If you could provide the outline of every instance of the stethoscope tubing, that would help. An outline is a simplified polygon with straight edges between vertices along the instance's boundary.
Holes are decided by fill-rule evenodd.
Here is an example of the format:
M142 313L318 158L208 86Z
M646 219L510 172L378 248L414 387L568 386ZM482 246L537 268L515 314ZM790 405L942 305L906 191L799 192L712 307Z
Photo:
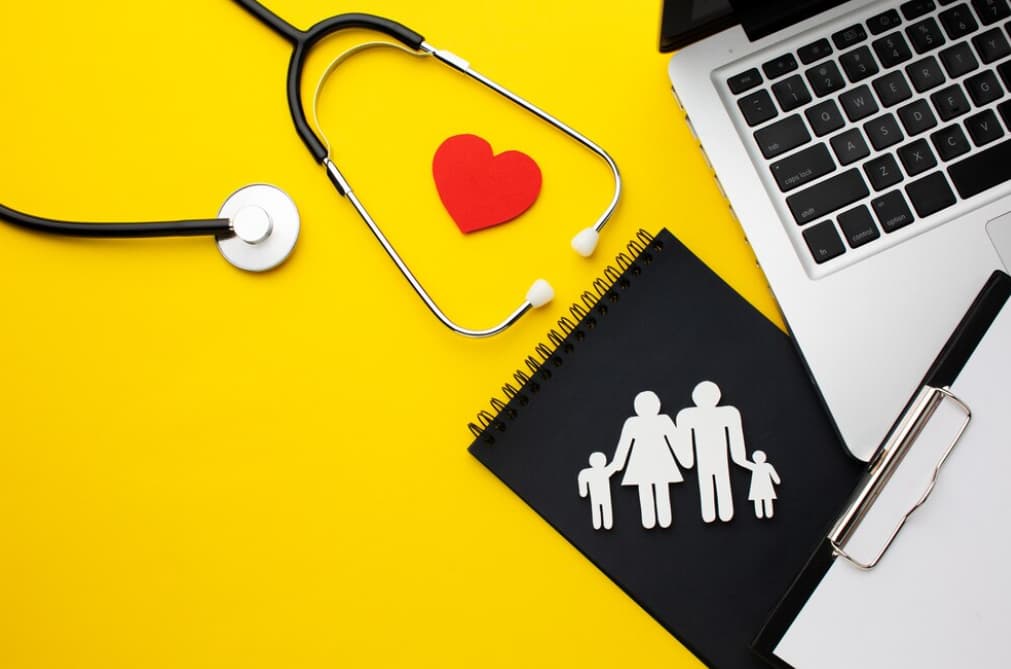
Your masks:
M293 49L289 64L287 79L287 97L290 113L297 132L316 161L321 165L328 156L328 150L309 123L301 100L302 78L305 63L313 47L328 36L343 30L359 28L384 34L419 52L424 42L423 36L401 24L386 18L364 13L347 13L323 19L306 30L301 30L286 21L256 0L232 0L292 44Z
M353 191L347 179L331 158L329 148L308 122L301 96L304 65L313 46L330 35L345 29L365 29L387 35L420 55L430 55L452 68L470 77L560 130L603 159L613 174L615 188L611 201L591 228L597 234L615 211L621 192L621 175L614 161L601 147L546 112L472 69L468 62L450 52L438 49L427 43L422 35L392 20L368 14L356 13L343 14L325 19L303 31L290 24L256 0L233 0L293 45L287 76L287 94L289 109L296 130L314 159L325 167L328 177L340 195L348 200L420 298L439 321L458 334L476 338L490 337L507 329L535 305L530 296L502 322L489 328L477 329L460 326L446 315L411 270Z
M613 173L615 188L612 199L594 225L578 235L589 233L589 251L584 250L585 244L573 240L573 248L588 256L596 242L596 236L615 211L622 187L621 177L615 162L601 147L546 112L472 69L468 62L448 51L437 49L426 42L422 35L390 19L363 13L347 13L323 19L306 30L300 30L280 17L256 0L232 0L290 43L292 50L287 76L287 100L294 127L313 158L320 163L339 194L348 200L415 291L438 320L455 332L470 337L488 337L507 329L529 310L551 300L552 289L542 280L535 281L523 303L498 325L483 329L466 328L457 324L441 310L383 233L331 158L329 148L309 123L301 97L304 65L313 47L328 36L345 29L363 29L384 34L418 55L429 56L470 77L560 130L602 158ZM297 238L298 216L293 206L277 211L285 242L265 241L271 233L270 214L256 202L248 202L254 186L233 194L216 219L190 219L173 221L105 223L59 220L34 216L0 204L0 218L24 229L60 235L103 238L131 238L208 235L216 237L223 253L232 264L253 271L264 271L284 261ZM244 225L223 216L233 200L248 204L264 219L242 217L244 211L236 213ZM260 249L258 258L250 259L247 252L235 257L221 246L231 244L233 237ZM257 194L277 204L276 189L269 186L266 196L261 186Z
M232 234L231 224L228 219L192 219L173 221L143 222L118 222L114 223L67 221L41 217L25 213L0 204L0 217L18 227L32 231L69 236L99 238L148 238L174 236L226 236Z

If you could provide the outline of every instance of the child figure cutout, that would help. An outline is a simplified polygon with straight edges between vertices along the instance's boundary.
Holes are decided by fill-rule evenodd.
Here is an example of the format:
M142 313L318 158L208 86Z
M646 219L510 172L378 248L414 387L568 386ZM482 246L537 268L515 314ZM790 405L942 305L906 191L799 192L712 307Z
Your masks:
M760 450L756 450L753 454L754 461L748 499L754 502L756 518L773 518L773 500L777 499L774 485L781 484L781 479L772 464L768 462L766 454Z
M591 505L593 526L595 530L604 529L610 530L613 525L613 517L610 482L611 470L607 467L606 456L603 452L594 452L589 457L590 467L581 470L578 476L579 493L581 498L589 496Z

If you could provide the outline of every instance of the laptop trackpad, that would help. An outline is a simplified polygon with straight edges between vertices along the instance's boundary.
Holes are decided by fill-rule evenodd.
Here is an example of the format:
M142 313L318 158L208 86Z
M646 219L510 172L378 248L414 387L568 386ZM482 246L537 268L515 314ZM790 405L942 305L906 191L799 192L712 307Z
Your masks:
M1006 269L1011 269L1011 212L1010 212L988 222L986 228L989 236L1003 264Z

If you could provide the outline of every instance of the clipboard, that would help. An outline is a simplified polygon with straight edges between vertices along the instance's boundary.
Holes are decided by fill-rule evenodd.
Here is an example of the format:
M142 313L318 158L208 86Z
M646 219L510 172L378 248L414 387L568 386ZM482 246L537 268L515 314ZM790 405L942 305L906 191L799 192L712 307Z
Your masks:
M992 527L1010 509L1011 439L1011 309L1006 309L1011 291L1011 276L999 271L990 276L878 450L856 490L753 644L755 650L775 666L802 669L808 667L981 666L1008 665L1011 652L999 631L1011 624L1011 576L997 565L1011 557L1011 538Z

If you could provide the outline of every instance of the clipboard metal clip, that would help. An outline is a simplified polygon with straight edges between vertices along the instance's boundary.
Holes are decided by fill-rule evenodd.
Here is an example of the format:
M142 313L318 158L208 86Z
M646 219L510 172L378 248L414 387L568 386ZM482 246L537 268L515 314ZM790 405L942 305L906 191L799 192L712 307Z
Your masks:
M924 504L934 488L941 469L968 426L972 416L971 409L946 387L923 386L886 440L879 454L872 463L865 484L855 496L847 510L839 519L828 536L829 543L834 553L862 570L870 570L879 563L911 515ZM944 400L951 401L965 413L965 418L956 434L935 465L928 484L915 504L905 513L873 560L864 562L854 557L845 550L845 546L935 412Z

